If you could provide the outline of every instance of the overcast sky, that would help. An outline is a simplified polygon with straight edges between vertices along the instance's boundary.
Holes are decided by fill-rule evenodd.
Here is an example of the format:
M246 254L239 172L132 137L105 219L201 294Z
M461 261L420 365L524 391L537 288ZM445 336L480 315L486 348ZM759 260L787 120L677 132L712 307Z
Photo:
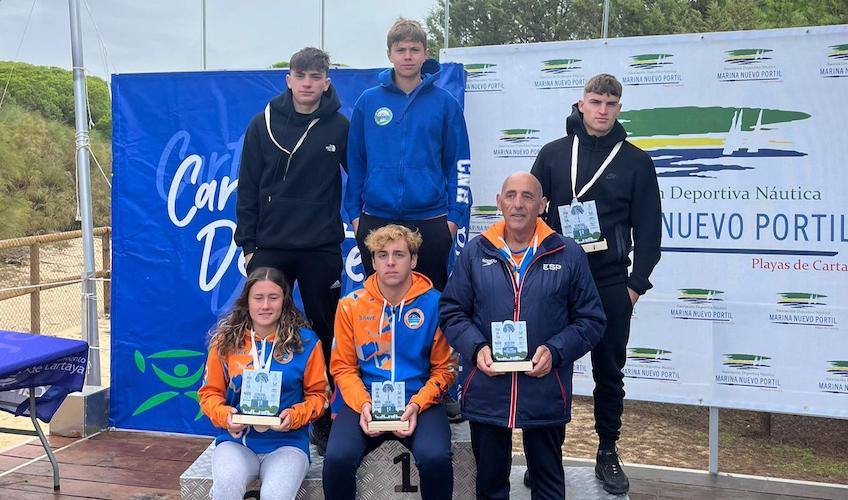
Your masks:
M88 72L102 77L109 73L202 70L202 0L80 0L83 19L84 61ZM292 53L307 45L319 46L320 40L320 0L207 0L207 69L245 69L266 68L275 62L288 59ZM325 49L329 51L333 61L356 67L383 67L387 65L385 39L387 28L400 15L423 22L436 0L325 0ZM68 0L36 0L31 22L23 40L17 60L34 64L71 68ZM14 60L33 0L0 0L0 60ZM109 71L94 28L97 23L108 57ZM92 15L86 9L86 1Z

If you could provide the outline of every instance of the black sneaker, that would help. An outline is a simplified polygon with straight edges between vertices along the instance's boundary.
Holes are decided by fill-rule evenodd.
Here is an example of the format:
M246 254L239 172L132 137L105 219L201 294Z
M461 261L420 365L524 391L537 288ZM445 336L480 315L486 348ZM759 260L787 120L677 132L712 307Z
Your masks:
M326 413L312 424L312 429L310 433L310 442L314 445L319 455L323 457L325 454L332 424L332 420L328 413Z
M529 469L526 469L523 478L523 483L525 487L530 488L531 488L531 482Z
M623 470L616 450L599 450L596 457L595 474L598 479L602 482L602 487L606 492L617 495L627 493L629 489L629 481Z

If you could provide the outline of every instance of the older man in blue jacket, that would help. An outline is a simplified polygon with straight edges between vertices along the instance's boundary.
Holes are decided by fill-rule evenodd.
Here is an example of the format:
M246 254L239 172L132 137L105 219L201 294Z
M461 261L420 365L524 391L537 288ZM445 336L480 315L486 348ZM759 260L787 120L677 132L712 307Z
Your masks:
M557 234L539 218L546 204L539 181L527 172L519 172L507 178L496 198L504 218L467 244L455 267L440 301L441 326L449 342L461 355L468 374L461 400L463 414L470 422L473 449L477 465L476 490L478 499L508 499L512 429L521 427L528 468L533 476L532 499L566 498L561 448L564 442L565 425L570 419L573 363L599 342L606 323L602 305L583 250L572 240ZM532 353L532 370L525 372L500 373L493 370L492 324L507 320L522 322L526 329L528 353Z

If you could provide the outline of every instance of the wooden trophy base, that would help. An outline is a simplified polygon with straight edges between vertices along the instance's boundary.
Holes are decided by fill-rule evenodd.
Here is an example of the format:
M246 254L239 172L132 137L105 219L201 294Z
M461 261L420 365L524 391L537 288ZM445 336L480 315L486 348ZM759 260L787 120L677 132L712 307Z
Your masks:
M598 251L607 250L608 248L607 240L603 239L602 240L595 242L582 244L581 246L586 253L589 253Z
M496 372L524 372L531 371L533 367L532 361L496 361L489 367Z
M401 430L404 431L409 429L409 421L393 420L372 420L368 425L369 431L397 431Z
M266 427L280 425L281 421L280 416L266 416L260 415L238 414L232 414L232 422L235 424L258 426L268 426Z

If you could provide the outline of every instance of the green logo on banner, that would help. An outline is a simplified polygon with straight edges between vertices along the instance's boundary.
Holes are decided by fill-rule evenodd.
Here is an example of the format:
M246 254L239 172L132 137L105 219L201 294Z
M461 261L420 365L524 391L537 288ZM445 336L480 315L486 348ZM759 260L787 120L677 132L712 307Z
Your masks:
M629 66L635 69L653 69L673 64L670 60L673 56L673 54L656 53L650 54L639 54L630 57L631 61Z
M778 305L793 308L807 308L827 305L823 302L820 299L827 297L827 295L812 293L800 292L785 292L777 294L779 296Z
M839 44L830 46L831 51L828 57L832 59L843 60L848 60L848 44Z
M758 369L771 366L763 362L772 358L760 355L748 354L737 354L724 354L725 360L721 363L725 366L735 368L741 370L758 370Z
M827 370L828 374L841 376L847 378L848 378L848 360L832 360L828 362L830 366Z
M628 348L627 360L645 364L651 364L658 363L662 361L670 361L672 358L665 356L673 353L667 350L652 348L648 348L636 347L634 348Z
M791 132L787 131L791 123L809 119L811 115L801 111L761 108L735 107L708 107L683 106L664 108L654 108L624 111L618 117L627 132L629 142L646 151L653 158L658 177L670 177L715 178L718 173L724 171L734 172L758 168L769 161L803 157L808 153L795 150ZM751 164L753 157L759 160L756 167Z
M469 64L464 64L463 66L468 75L469 79L479 78L487 75L491 75L497 71L493 68L497 68L497 64L483 63L471 63Z
M551 59L549 60L542 61L541 71L545 73L554 74L562 74L582 68L577 63L582 61L579 59Z
M192 373L188 365L180 361L189 358L203 357L206 353L190 350L176 350L159 351L146 357L137 349L134 354L135 367L144 375L148 369L148 362L151 372L165 385L175 390L168 390L152 395L134 410L132 416L137 416L174 398L181 394L199 403L197 391L180 392L183 390L195 385L203 375L204 367L202 360L199 367ZM202 416L202 412L199 407L194 420L199 420ZM167 366L165 370L161 366Z
M679 290L678 300L694 303L704 303L724 300L718 296L723 295L724 291L699 288L685 288Z
M754 48L752 49L739 49L727 51L725 52L726 56L725 61L727 63L737 65L748 65L772 59L772 58L766 55L774 51L771 49Z
M539 139L537 133L541 131L538 129L524 129L518 128L516 129L504 129L500 130L501 134L499 140L503 142L512 143L521 143Z
M374 115L374 119L376 124L382 126L386 125L391 122L393 118L392 110L386 107L382 107L377 109Z

